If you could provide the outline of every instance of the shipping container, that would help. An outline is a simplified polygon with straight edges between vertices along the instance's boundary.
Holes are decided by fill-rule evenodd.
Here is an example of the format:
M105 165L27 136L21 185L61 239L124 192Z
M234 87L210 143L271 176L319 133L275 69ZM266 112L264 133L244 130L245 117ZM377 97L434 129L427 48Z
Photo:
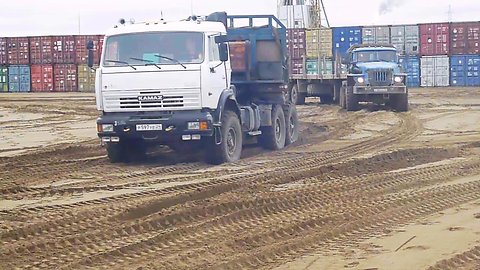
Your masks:
M75 63L75 56L76 58L75 49L75 40L74 36L56 36L52 37L53 49L53 64L71 64Z
M420 58L417 56L411 55L409 56L400 56L399 61L405 73L407 73L407 86L410 87L419 87L420 85Z
M421 87L444 87L449 86L450 82L449 76L450 72L449 67L450 65L448 56L425 56L421 58Z
M30 66L26 65L11 65L13 66L9 66L9 91L12 92L30 92L31 88L31 79Z
M87 65L79 65L78 68L78 91L83 92L94 92L95 90L95 72L92 68L91 70Z
M5 66L0 66L0 92L7 92L8 90L8 68Z
M312 75L329 75L333 74L333 67L334 67L332 59L322 58L324 59L308 59L306 62L306 70L307 74Z
M46 92L53 91L54 87L53 86L53 66L51 65L31 65L31 86L32 84L31 91L34 92Z
M101 55L103 51L104 39L104 35L99 35L97 36L98 40L98 58L96 63L93 64L98 65L99 65L101 60Z
M423 56L449 55L450 51L450 23L434 23L432 24L422 24L419 26L420 42L420 54Z
M52 47L52 37L48 36L44 36L40 37L29 37L30 51L30 64L50 64L53 62Z
M8 59L7 50L7 39L2 37L0 37L0 65L6 65L7 63L7 57Z
M402 55L419 55L419 27L416 25L401 25L397 26L391 26L390 31L391 37L390 35L391 44L396 47L397 51Z
M29 41L27 37L13 37L11 38L7 38L7 64L12 65L26 65L30 64L29 47Z
M332 52L332 28L322 28L318 29L306 29L306 50L307 58L320 58L324 57L331 58L333 57Z
M306 35L305 29L288 29L287 32L287 47L289 51L289 59L302 59L306 57L306 38L305 33Z
M82 36L77 36L76 35L75 40L76 60L75 63L80 65L81 64L87 64L88 57L88 53L87 46L88 41L93 41L94 43L94 49L93 47L94 55L94 63L97 64L100 62L100 57L101 53L100 48L100 41L99 36L93 35L80 35Z
M333 54L336 59L338 53L339 57L345 56L349 48L354 45L361 44L362 42L362 31L361 27L338 27L336 28L332 28L333 48Z
M56 64L53 69L54 77L54 91L59 92L71 92L78 91L77 82L77 69L76 65L72 64Z
M450 43L451 55L457 55L480 54L480 22L466 22L462 23L452 23L450 26L450 35L451 39Z
M362 30L362 43L365 44L389 44L391 43L390 38L390 27L388 26L372 26L368 27L363 27Z
M451 86L480 86L480 55L457 55L451 57L450 76Z
M304 59L291 59L289 67L290 69L290 74L296 74L296 75L300 74L304 74Z

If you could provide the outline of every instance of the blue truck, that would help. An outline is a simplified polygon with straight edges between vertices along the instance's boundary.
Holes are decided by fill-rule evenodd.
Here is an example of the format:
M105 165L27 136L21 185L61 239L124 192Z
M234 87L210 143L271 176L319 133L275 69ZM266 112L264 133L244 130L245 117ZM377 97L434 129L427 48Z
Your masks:
M348 72L346 81L343 81L340 93L340 105L348 111L355 111L360 109L359 102L372 102L378 104L386 104L396 111L403 112L408 111L409 107L408 99L407 76L403 71L398 59L397 52L394 46L390 45L371 44L369 45L355 45L350 48L343 62L347 65Z
M286 28L275 16L229 16L224 12L217 12L205 17L192 16L187 20L176 22L162 21L119 25L107 32L100 66L96 71L96 101L100 116L97 121L98 134L112 162L127 162L139 156L144 156L150 146L165 145L188 154L194 151L203 150L207 162L217 164L236 161L241 158L242 146L246 140L255 139L265 148L279 150L298 139L298 119L295 105L288 101L287 96L289 74L287 66ZM89 50L89 66L93 65L93 52Z

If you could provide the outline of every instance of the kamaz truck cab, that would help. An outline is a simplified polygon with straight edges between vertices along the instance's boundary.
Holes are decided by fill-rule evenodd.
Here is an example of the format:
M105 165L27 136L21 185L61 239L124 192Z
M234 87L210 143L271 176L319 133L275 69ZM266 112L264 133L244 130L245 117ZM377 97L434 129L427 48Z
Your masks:
M298 137L298 122L295 106L284 99L288 81L286 42L286 29L275 16L263 15L228 16L223 11L202 18L193 16L186 20L175 22L162 21L119 25L106 33L100 66L96 71L96 101L100 116L97 121L98 135L107 149L108 156L112 162L128 161L137 156L143 156L149 146L166 145L185 154L190 155L198 150L204 150L206 161L214 164L237 161L241 156L242 144L246 139L255 138L266 148L276 150L294 142ZM90 43L89 66L93 66L91 44ZM248 21L247 25L240 23L237 27L236 21ZM255 25L258 20L264 24Z
M394 46L388 45L355 45L349 49L346 57L343 62L347 65L347 81L343 82L340 94L340 103L342 107L348 111L355 111L360 109L359 102L373 102L379 104L387 104L395 110L403 112L408 110L408 90L406 84L407 75L402 70L398 60L397 52Z

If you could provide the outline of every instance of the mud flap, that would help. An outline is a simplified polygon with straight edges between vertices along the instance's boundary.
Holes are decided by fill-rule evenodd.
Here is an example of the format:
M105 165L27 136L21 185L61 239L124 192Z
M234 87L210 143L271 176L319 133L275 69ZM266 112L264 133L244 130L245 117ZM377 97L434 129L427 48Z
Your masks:
M220 145L222 143L222 139L221 128L220 126L214 126L214 137L215 143L216 145Z

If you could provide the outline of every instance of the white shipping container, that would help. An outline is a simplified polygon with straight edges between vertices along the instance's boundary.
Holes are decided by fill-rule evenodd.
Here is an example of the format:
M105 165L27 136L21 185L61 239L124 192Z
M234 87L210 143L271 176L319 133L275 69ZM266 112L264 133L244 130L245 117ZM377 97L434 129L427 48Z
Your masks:
M419 27L415 25L401 25L399 26L392 26L390 29L391 37L390 35L391 44L395 46L398 52L403 55L419 55Z
M390 27L386 26L377 26L373 27L363 27L362 30L362 43L365 44L390 44Z
M444 87L449 86L450 77L449 66L449 56L425 56L421 58L421 87Z

